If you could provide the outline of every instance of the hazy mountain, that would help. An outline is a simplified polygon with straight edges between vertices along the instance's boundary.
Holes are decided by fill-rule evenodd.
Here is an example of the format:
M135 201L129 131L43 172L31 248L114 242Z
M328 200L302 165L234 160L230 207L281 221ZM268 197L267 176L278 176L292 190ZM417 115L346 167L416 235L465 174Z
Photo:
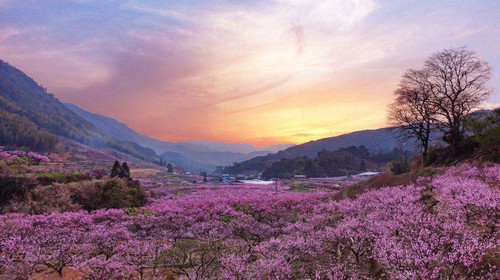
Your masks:
M261 150L248 143L235 143L237 144L219 142L199 141L189 141L189 143L200 145L211 148L213 150L219 152L225 152L244 153L246 154Z
M158 140L138 133L123 123L109 117L89 112L73 104L66 103L65 106L69 109L93 124L110 135L121 141L126 141L135 142L143 146L151 148L160 154L170 151L181 153L204 152L202 153L217 152L226 152L242 154L250 154L256 152L260 154L274 152L293 146L295 144L288 144L272 146L261 149L257 148L250 144L244 143L227 143L203 141L177 142L179 143Z
M219 152L226 152L241 153L248 154L254 152L267 152L274 153L286 149L290 147L295 146L295 144L286 144L274 145L262 148L258 148L250 144L246 143L226 143L220 142L198 141L190 141L189 143L200 145L207 147Z
M359 146L364 145L371 153L380 152L387 152L396 147L397 147L407 150L415 150L415 141L409 141L405 143L401 143L397 137L393 129L387 128L383 128L379 129L358 131L332 137L312 141L286 149L283 151L294 157L297 156L307 156L313 159L320 150L329 150L331 151L351 146Z
M151 148L160 155L164 160L175 164L187 170L195 172L202 171L212 172L216 166L225 165L229 165L235 162L247 160L257 156L265 155L287 146L271 146L269 150L261 150L256 148L249 144L240 144L218 143L205 141L183 142L176 143L172 142L161 141L138 133L125 124L114 119L97 114L89 112L73 104L65 104L66 107L81 117L85 119L115 138L121 141L133 142L145 147Z
M278 153L276 152L282 151L291 147L293 147L297 145L295 144L277 144L279 145L274 145L266 147L261 150L269 151L273 153Z
M159 154L169 151L181 152L185 150L204 152L209 152L216 151L207 147L189 143L177 143L161 141L138 133L123 123L111 118L97 114L89 112L73 104L65 103L64 105L69 109L78 115L92 123L97 127L121 141L127 141L134 142L138 144L152 149Z
M415 149L414 142L400 143L392 130L386 128L353 132L338 136L321 139L298 145L276 145L261 150L249 144L244 143L240 144L218 143L203 141L184 142L176 143L160 141L138 133L123 123L108 117L88 112L72 104L65 104L68 108L109 134L122 141L136 142L140 145L153 149L166 160L192 171L212 171L218 165L227 166L239 161L253 164L258 169L268 165L282 158L292 158L298 156L306 156L313 159L319 151L324 150L334 151L344 147L365 145L372 153L379 152L386 152L396 147L408 150Z

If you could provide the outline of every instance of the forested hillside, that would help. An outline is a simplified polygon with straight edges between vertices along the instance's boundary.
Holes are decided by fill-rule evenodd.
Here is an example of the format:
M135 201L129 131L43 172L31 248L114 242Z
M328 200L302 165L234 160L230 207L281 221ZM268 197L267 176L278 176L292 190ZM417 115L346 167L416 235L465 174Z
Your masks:
M52 149L57 142L57 136L73 139L84 144L102 148L111 148L146 160L155 161L160 160L154 151L131 142L119 141L113 137L65 107L61 102L31 78L18 69L0 59L0 145L22 147L38 151Z
M40 128L48 131L54 134L74 139L87 144L95 144L105 142L111 140L109 136L97 129L95 126L81 118L69 110L44 88L38 84L32 79L19 70L5 62L0 60L0 109L26 118L30 120Z

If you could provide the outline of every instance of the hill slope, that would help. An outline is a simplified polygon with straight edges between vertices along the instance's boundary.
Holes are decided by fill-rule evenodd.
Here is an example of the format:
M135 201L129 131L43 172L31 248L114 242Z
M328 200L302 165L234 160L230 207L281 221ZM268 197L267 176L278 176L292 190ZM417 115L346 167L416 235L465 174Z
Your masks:
M102 148L109 148L133 155L143 159L154 161L159 159L153 150L143 147L128 139L118 140L67 108L55 97L20 70L1 60L0 61L0 116L2 132L0 134L0 144L27 147L38 150L43 150L53 147L57 140L55 136L60 136L75 140L84 144Z
M392 129L388 128L382 128L380 129L358 131L332 137L312 141L286 149L284 152L288 153L292 156L306 156L313 159L320 150L329 150L331 151L350 146L364 146L372 152L387 152L396 147L407 150L415 150L415 141L409 141L405 143L400 143Z
M382 128L380 129L359 131L345 134L338 136L320 139L291 147L277 153L260 156L241 162L239 162L225 169L226 171L232 173L235 169L242 173L258 173L263 171L282 159L291 159L297 157L307 157L313 160L321 150L334 151L353 146L365 146L372 154L381 153L387 153L396 148L400 150L406 150L411 151L415 150L415 144L412 140L405 143L400 143L394 131L388 128Z
M68 109L51 94L29 77L21 71L5 62L0 59L0 109L9 113L18 115L30 120L40 128L54 134L77 140L83 143L94 143L109 141L111 138L91 124Z

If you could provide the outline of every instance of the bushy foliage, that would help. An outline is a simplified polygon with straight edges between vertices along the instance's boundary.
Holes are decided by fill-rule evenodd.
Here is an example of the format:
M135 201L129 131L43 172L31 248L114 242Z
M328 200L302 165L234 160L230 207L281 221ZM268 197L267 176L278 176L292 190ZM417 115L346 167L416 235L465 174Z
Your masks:
M4 150L4 147L0 146L0 160L1 160L9 164L12 163L22 163L24 162L28 164L38 165L44 163L50 162L50 160L47 156L34 152L25 152L21 150L14 150L8 151Z
M392 174L397 175L406 173L410 172L411 168L411 164L408 160L404 158L400 158L399 160L391 162L390 166L390 170Z
M59 273L66 267L78 268L85 279L105 279L115 274L118 278L164 279L174 275L194 279L499 279L500 210L500 166L478 168L465 165L448 170L444 175L421 178L411 185L379 188L358 195L356 199L330 200L331 193L300 193L286 192L287 188L279 186L277 196L268 185L220 185L214 189L204 187L194 188L190 193L176 194L158 184L144 183L152 192L165 192L149 206L132 210L98 210L90 213L78 212L44 215L29 215L11 214L0 216L0 271L5 279L29 277L47 268ZM108 187L113 190L119 179L113 179Z
M131 207L139 207L144 205L147 201L145 193L141 186L139 181L128 180L124 180L117 178L113 178L113 179L96 182L84 182L77 185L69 186L71 194L73 200L85 210L90 211L100 209L124 208Z
M415 156L417 153L414 151L408 151L397 148L395 148L390 151L386 153L382 153L380 152L373 154L370 156L370 160L372 160L379 163L385 163L397 160L403 157L407 157L407 158Z
M48 186L38 186L29 191L23 199L19 199L10 204L8 208L8 212L24 213L31 214L39 214L72 211L77 211L82 209L81 206L74 202L70 188L60 183L55 183Z
M500 162L500 109L496 109L492 111L477 111L467 116L464 125L466 133L464 137L460 141L456 143L458 150L453 150L452 147L436 147L430 150L428 157L424 162L425 166L436 165L448 165L463 161L479 161Z
M168 163L166 167L167 167L167 172L169 173L173 173L173 165L170 163Z
M280 161L282 159L289 159L294 157L290 154L281 150L280 152L273 154L269 154L265 156L259 156L245 161L239 162L234 162L231 166L227 166L223 168L223 173L233 174L244 173L259 173L271 167L273 163Z
M465 127L473 134L472 140L476 142L479 149L486 150L488 154L486 158L496 162L500 162L500 108L498 108L495 110L485 118L477 117L473 115L468 118L465 123Z
M91 181L87 174L78 174L50 173L41 177L34 176L25 178L19 177L0 176L0 212L12 212L34 214L83 210L91 211L98 209L103 209L134 207L139 207L144 205L147 201L146 195L139 182L131 180L124 180L117 178L109 180L97 181Z
M274 177L286 179L292 178L296 174L304 174L304 169L307 164L311 164L311 160L306 157L298 157L291 159L282 159L278 162L273 163L271 167L267 169L262 173L265 178L276 178Z

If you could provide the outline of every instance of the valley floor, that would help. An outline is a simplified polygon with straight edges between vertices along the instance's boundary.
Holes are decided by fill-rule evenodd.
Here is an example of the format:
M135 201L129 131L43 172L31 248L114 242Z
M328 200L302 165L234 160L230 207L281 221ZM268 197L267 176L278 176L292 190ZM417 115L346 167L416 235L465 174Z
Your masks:
M368 190L354 199L336 200L337 184L328 180L284 181L277 185L203 183L200 176L173 175L154 168L132 168L131 177L139 180L148 202L143 206L87 211L80 210L39 214L6 213L0 216L0 279L124 279L499 279L500 273L500 165L482 166L462 165L437 174L428 174L407 185ZM124 188L123 196L128 196L131 188ZM91 182L104 181L90 178ZM111 185L104 185L104 192Z

